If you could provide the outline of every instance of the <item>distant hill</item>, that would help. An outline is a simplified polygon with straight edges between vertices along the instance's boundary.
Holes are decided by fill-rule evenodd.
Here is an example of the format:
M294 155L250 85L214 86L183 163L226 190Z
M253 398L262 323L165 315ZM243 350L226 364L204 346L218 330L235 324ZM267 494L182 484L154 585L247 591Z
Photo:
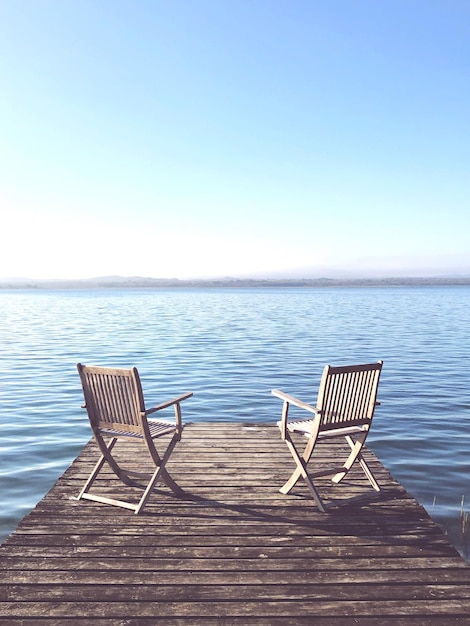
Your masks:
M361 287L380 286L425 286L470 285L470 276L401 277L341 279L337 278L262 279L238 278L204 279L185 280L179 279L164 279L141 277L106 276L87 279L47 279L8 278L0 279L0 289L72 289L143 288L155 289L162 288L234 288L325 287L346 287L357 286Z

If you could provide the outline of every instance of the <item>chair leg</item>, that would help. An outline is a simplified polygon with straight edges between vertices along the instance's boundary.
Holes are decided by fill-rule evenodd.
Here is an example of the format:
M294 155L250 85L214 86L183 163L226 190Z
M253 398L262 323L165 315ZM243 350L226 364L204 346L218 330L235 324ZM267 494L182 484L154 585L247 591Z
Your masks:
M131 475L142 477L148 477L149 473L148 472L144 474L139 472L128 472L121 467L114 458L111 451L119 438L113 437L107 445L103 437L98 431L94 433L95 440L104 458L103 460L107 462L114 473L123 483L129 486L142 486L140 483L132 479Z
M78 496L77 499L78 500L82 499L89 490L93 484L98 475L102 468L105 462L109 462L109 453L113 448L117 441L117 438L112 438L110 442L107 447L104 443L105 447L108 454L105 454L102 449L102 454L95 466ZM98 441L100 449L102 448L101 444ZM120 470L119 466L117 469Z
M108 463L115 474L121 481L130 486L138 486L138 483L132 480L120 466L116 462L110 453L114 447L118 439L115 437L110 440L107 446L102 438L96 440L102 453L98 461L93 469L81 491L76 499L79 500L83 498L92 499L88 494L88 493L100 472L104 464Z
M172 451L176 444L181 439L176 432L161 459L157 451L152 442L148 447L153 460L158 467L152 476L138 505L135 510L135 514L139 514L143 509L147 502L151 494L158 479L161 478L169 488L170 488L178 495L182 495L184 492L174 481L166 470L165 466L170 456Z
M375 491L380 492L381 488L365 460L363 458L361 453L358 457L358 460L363 470L371 485Z
M107 445L104 440L99 434L94 436L101 451L101 455L76 500L83 498L132 509L137 514L142 511L150 496L156 483L160 478L177 496L185 493L176 483L165 468L167 462L176 444L181 438L180 433L175 432L162 458L158 453L152 440L146 441L148 450L156 468L153 474L123 470L115 460L111 452L119 438L113 437ZM108 463L112 470L121 481L130 486L144 487L145 491L137 505L88 493L105 463ZM131 475L149 479L145 486L131 479Z
M361 467L374 490L379 492L381 490L370 468L362 456L361 451L365 442L366 436L362 436L355 440L350 436L346 436L345 438L351 448L351 452L343 466L344 470L336 474L331 480L335 483L339 483L347 474L356 460L360 463Z
M176 432L169 443L163 457L161 458L156 449L153 440L146 442L148 450L154 463L157 467L158 474L166 485L177 495L182 495L184 492L176 483L165 468L165 466L176 444L181 439L181 435Z
M302 456L300 456L288 433L286 437L286 442L297 466L288 481L281 487L280 492L286 495L292 489L301 477L305 480L307 486L313 497L316 504L321 512L326 512L326 506L321 498L308 473L306 468L315 444L315 440L311 438L309 439Z
M296 448L290 436L287 432L285 441L289 448L297 466L291 476L280 489L281 493L285 494L289 493L296 484L303 474L305 468L300 459L300 457ZM313 451L314 445L313 440L309 439L302 456L305 465L307 464Z
M77 500L81 500L91 487L100 471L105 461L105 457L102 455L92 471L85 484L79 494Z

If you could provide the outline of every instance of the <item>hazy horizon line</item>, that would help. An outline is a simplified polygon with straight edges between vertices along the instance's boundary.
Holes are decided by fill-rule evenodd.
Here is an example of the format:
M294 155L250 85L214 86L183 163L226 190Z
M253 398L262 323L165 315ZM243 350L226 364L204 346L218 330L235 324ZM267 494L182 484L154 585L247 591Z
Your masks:
M249 282L313 282L360 282L415 281L436 282L441 281L445 282L454 281L470 281L470 271L465 272L427 273L412 274L408 273L352 273L313 275L293 275L288 273L273 275L261 275L252 274L248 275L206 276L188 277L184 278L178 277L163 278L141 275L105 275L89 277L71 278L30 278L25 276L7 277L0 277L0 285L4 286L10 284L14 286L21 284L30 285L47 283L64 284L91 283L91 284L136 283L208 283L216 282L220 283Z

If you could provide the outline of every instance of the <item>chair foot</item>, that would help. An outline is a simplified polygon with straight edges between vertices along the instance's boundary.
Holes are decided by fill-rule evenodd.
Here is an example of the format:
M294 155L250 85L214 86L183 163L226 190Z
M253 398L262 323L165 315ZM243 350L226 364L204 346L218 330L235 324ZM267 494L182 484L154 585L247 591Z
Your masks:
M331 480L333 483L337 484L346 476L347 472L345 470L344 472L340 472L333 476Z

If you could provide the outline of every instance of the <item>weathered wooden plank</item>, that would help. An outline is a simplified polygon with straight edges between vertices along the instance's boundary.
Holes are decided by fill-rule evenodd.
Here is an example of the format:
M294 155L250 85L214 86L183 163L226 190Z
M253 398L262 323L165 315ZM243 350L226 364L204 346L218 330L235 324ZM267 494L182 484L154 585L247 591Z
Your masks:
M294 549L304 550L306 545L311 549L321 549L337 545L337 539L328 535L313 536L306 534L285 536L247 535L232 535L227 531L223 534L190 535L184 534L159 534L159 548L194 546L204 548L216 546L226 546L228 541L232 538L232 546L236 538L236 545L242 547L254 546L259 547L285 546ZM114 531L112 535L107 535L82 532L77 527L77 533L46 534L46 532L38 532L15 533L8 542L9 550L5 550L4 554L11 553L11 546L24 547L53 546L57 548L62 547L75 547L84 545L101 547L110 546L120 546L144 548L155 545L155 537L151 534L125 534ZM389 536L397 546L431 547L434 551L439 545L447 550L448 543L440 533L433 535ZM382 538L345 536L345 542L349 546L374 548L383 544Z
M121 585L120 589L108 584L41 584L34 585L8 584L0 588L0 601L7 598L9 602L42 602L47 593L47 601L70 602L87 602L91 599L95 602L118 602L124 591L127 602L145 602L152 598L161 603L187 601L189 589L186 584L151 584L145 583ZM259 584L202 584L192 583L190 589L192 602L211 601L216 597L220 603L235 600L243 602L285 601L288 597L289 602L300 601L310 603L314 600L316 604L323 600L343 602L355 600L363 594L363 583L320 584L316 582L296 584L265 583ZM470 599L470 591L464 592L461 584L412 584L389 583L383 584L369 582L367 586L367 601L381 601L402 600L406 603L410 597L416 600L466 600Z
M205 571L209 569L215 571L263 571L267 569L284 573L295 570L323 571L342 570L347 567L370 571L372 580L375 572L384 566L384 557L372 558L357 558L353 560L341 558L331 558L305 559L297 559L293 561L289 559L264 559L261 552L259 558L248 559L212 559L208 561L202 558L186 559L168 559L116 557L110 558L96 556L52 557L34 557L34 568L39 569L105 571L134 570L138 572L152 571L156 568L160 571ZM439 557L407 557L387 558L386 563L387 569L404 570L411 568L456 568L467 569L465 562L459 566L447 558ZM6 556L2 561L2 577L6 576L6 572L11 569L24 570L31 568L33 562L31 558L18 556Z
M321 617L316 615L312 619L312 615L306 616L296 615L292 617L285 615L281 617L271 615L268 622L265 617L242 617L230 616L227 620L219 617L207 616L200 618L192 616L192 618L167 616L161 618L153 616L149 618L141 617L122 620L118 618L92 618L93 626L154 626L161 623L167 626L185 626L189 623L193 626L219 626L223 624L246 626L290 626L320 624L318 625L350 626L354 624L361 624L361 626L397 626L398 622L395 616L390 617L384 616L374 617L361 615L360 618L343 617L335 615ZM27 619L10 617L0 620L1 626L23 626L34 623L34 626L62 626L66 624L72 626L90 626L90 618L70 617L58 618L51 617L41 618L36 617L33 622ZM437 615L433 616L427 615L423 617L406 615L406 626L422 626L432 624L436 626L446 626L450 624L469 624L468 620L463 619L458 616L454 618L450 615L442 616Z
M454 550L443 545L416 546L402 546L398 549L394 546L331 546L321 547L315 546L302 548L296 547L273 547L269 546L251 547L232 546L206 547L195 546L155 547L148 545L141 547L103 546L74 546L73 553L66 558L72 559L86 557L104 559L127 558L131 559L150 558L165 562L169 559L199 559L204 560L235 559L241 562L253 559L288 560L294 568L297 561L311 558L348 560L354 567L354 559L399 559L415 557L434 557L438 551L440 557L454 557ZM64 553L64 546L13 546L5 552L5 556L36 559L62 557Z
M306 625L310 626L314 623L319 623L320 618L309 616L284 616L270 616L269 621L264 617L249 616L251 618L232 616L226 618L207 616L200 618L192 616L191 618L182 617L166 616L162 619L153 617L147 618L140 616L134 619L104 618L85 618L75 617L68 619L63 617L59 618L50 617L44 618L34 618L34 626L63 626L67 624L74 626L90 626L90 622L95 626L152 626L163 623L167 626L185 626L189 623L193 626L219 626L223 624L238 626L244 626L248 624L252 626L289 626ZM395 616L390 617L384 616L375 617L365 616L358 618L345 617L334 615L321 618L323 624L331 624L335 626L349 626L353 623L365 626L397 626L398 622ZM454 624L467 624L470 622L459 617L431 615L421 616L410 616L406 615L406 626L446 626ZM5 626L23 626L33 623L26 618L8 618L4 619L0 618L0 625Z
M336 585L353 583L362 585L371 583L371 570L313 570L307 569L301 570L288 567L284 570L244 570L240 571L212 570L191 571L190 578L186 570L165 570L164 580L161 571L150 570L138 571L131 569L110 570L106 569L99 570L99 583L97 583L98 570L9 570L5 579L10 584L21 584L24 588L40 584L47 585L63 584L65 579L70 586L76 584L125 586L138 584L161 585L163 579L165 585L187 585L198 584L229 585L242 584L246 585L265 584L301 584ZM401 569L382 569L378 568L373 570L373 583L388 583L441 585L452 584L461 586L470 584L470 575L468 570L461 567L429 568L420 567Z
M360 619L364 616L394 616L397 621L412 616L419 616L427 623L423 618L429 615L446 617L449 624L450 619L470 615L470 599L437 599L431 602L427 599L419 600L366 600L357 598L352 600L289 600L242 601L238 599L231 601L159 601L152 598L141 602L123 600L102 602L47 601L39 602L5 602L2 607L2 617L59 617L63 619L112 617L116 620L122 620L123 615L129 620L150 617L161 619L201 617L218 617L219 623L221 619L236 617L245 617L245 623L250 623L252 617L262 617L268 625L274 617L291 617L296 616L334 619L339 616ZM399 624L404 622L394 621Z

